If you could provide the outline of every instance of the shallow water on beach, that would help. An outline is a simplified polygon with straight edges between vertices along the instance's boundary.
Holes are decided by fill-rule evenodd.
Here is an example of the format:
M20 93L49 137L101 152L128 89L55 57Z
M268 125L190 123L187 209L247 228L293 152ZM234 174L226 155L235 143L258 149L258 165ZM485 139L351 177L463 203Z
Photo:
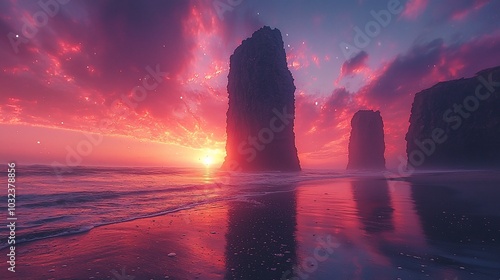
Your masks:
M285 174L277 172L254 174L241 174L222 172L206 169L156 168L120 168L98 167L55 168L48 166L18 166L17 171L17 213L18 218L17 243L84 232L98 226L171 213L209 203L225 200L241 199L269 192L280 192L279 186L316 179L324 179L349 176L348 173L319 171ZM7 212L6 205L0 205L0 211ZM0 228L0 234L7 232L7 228ZM1 248L5 247L6 243L2 241Z
M31 241L86 231L98 226L171 213L181 213L185 210L221 202L227 203L226 232L224 236L225 248L223 253L225 271L210 279L484 279L500 279L500 178L491 172L466 171L456 172L436 172L420 174L418 179L407 180L390 172L381 173L308 170L298 173L282 173L276 172L253 174L223 173L202 169L126 168L107 168L83 167L70 170L58 178L49 166L31 166L18 169L17 195L18 241ZM189 217L185 217L185 225L191 224ZM0 231L3 237L7 232L3 227Z
M18 226L17 233L18 243L88 231L94 227L173 212L192 207L207 202L217 200L220 196L220 189L211 183L198 170L150 168L120 168L86 167L68 168L63 171L47 166L31 166L25 167L19 166L16 185Z

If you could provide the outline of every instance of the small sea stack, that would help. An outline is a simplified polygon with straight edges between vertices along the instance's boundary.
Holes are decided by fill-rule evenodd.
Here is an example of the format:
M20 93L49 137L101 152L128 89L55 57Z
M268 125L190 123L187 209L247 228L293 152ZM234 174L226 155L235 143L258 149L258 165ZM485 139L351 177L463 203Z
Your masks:
M226 157L222 166L222 170L241 171L300 171L300 166L295 143L294 125L295 111L295 102L294 95L295 89L293 77L287 66L286 55L282 38L280 31L266 26L258 30L249 38L243 41L241 45L237 47L230 59L230 68L228 80L229 107L227 113L227 127Z
M352 170L381 170L385 169L385 160L384 156L385 148L383 122L380 112L371 110L359 110L353 117L351 121L351 126L352 128L350 137L348 150L349 154L349 159L347 169Z

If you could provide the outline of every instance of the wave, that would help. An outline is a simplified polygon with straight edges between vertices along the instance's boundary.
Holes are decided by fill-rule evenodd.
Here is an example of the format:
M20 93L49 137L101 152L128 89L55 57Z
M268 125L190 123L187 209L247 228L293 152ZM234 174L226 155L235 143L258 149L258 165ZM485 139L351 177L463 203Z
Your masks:
M118 175L122 174L131 175L184 175L192 172L192 169L186 168L146 167L104 167L82 166L70 167L72 166L61 166L39 165L17 165L15 168L18 176L47 176L51 174L55 176L59 175L70 176L80 176L97 175L101 176L104 174L111 174ZM4 174L6 171L2 171Z
M251 197L262 196L271 193L289 192L295 190L295 187L284 190L265 191L245 194L241 194L227 197L221 197L194 202L177 207L154 212L111 221L104 222L61 229L50 229L18 235L16 237L16 244L26 243L41 240L84 233L89 231L95 228L110 225L133 221L135 220L160 216L194 208L205 205L223 201L241 201L252 202ZM37 222L51 222L64 219L66 217L56 217L54 218L49 218L40 220ZM8 244L2 244L0 247L1 250L9 246Z
M22 188L23 192L17 196L17 206L23 222L18 229L16 244L38 240L83 233L97 227L168 214L193 208L206 204L232 200L252 201L252 197L273 193L294 191L301 183L320 180L377 177L398 180L407 177L394 171L384 171L304 170L300 172L267 172L253 173L218 171L207 174L205 170L176 168L86 167L71 168L67 175L68 184L62 190L60 182L53 180L53 166L23 166L15 168L23 181ZM419 171L414 174L420 174L432 172L437 173L450 171ZM1 205L0 211L6 211L6 205ZM0 249L7 247L7 243L1 243ZM6 227L0 229L0 233L8 231ZM140 206L130 208L132 204Z

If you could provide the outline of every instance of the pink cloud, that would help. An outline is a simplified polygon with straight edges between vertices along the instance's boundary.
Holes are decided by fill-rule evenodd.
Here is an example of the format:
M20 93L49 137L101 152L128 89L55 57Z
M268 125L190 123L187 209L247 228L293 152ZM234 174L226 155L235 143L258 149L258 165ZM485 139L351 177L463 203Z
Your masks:
M459 21L463 20L468 17L471 13L479 10L489 3L490 0L476 0L478 1L474 1L470 7L466 7L462 9L458 9L454 11L451 15L451 19L455 21Z
M368 55L365 51L361 51L353 57L342 64L341 71L339 79L343 78L344 77L354 75L364 71L368 70L367 64L366 64L368 59Z
M446 21L460 21L464 20L483 8L487 6L487 4L492 4L497 1L485 0L448 0L444 1L440 1L432 2L433 6L430 14L433 19L434 23ZM498 8L492 7L492 11ZM481 18L477 19L481 21Z
M408 1L402 14L400 15L403 17L410 20L414 20L416 19L424 12L428 5L428 0L411 0L409 1Z

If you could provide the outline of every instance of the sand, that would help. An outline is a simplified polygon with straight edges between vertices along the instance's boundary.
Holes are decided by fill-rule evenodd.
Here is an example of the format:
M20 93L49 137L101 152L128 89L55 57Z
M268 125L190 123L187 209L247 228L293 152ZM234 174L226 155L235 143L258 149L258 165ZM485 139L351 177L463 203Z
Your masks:
M19 245L17 249L16 273L5 272L8 268L2 264L2 279L133 279L129 278L118 278L126 275L140 279L218 279L224 271L224 234L226 229L225 214L225 208L219 204L186 211L181 214L172 214L99 227L82 234L41 240ZM170 257L171 252L176 255ZM118 277L113 272L117 273Z

